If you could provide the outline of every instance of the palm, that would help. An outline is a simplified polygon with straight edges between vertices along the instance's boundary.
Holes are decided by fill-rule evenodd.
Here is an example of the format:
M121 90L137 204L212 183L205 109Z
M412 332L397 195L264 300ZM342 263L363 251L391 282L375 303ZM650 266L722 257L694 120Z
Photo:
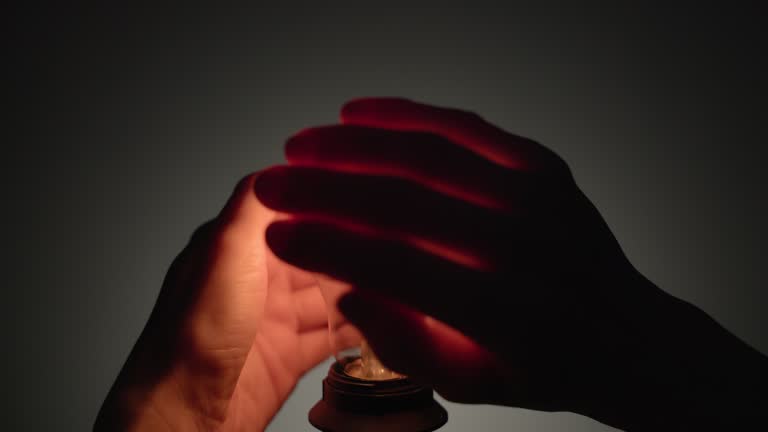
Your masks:
M329 355L325 304L312 275L290 266L275 258L264 241L265 228L277 215L259 203L252 191L255 174L251 174L239 182L232 196L218 216L198 229L170 268L151 316L101 409L94 430L263 430L288 396L302 374Z
M227 423L237 427L263 428L287 398L301 376L329 355L329 347L324 303L314 277L310 274L284 264L267 251L264 264L267 270L267 291L261 316L251 348L232 397Z

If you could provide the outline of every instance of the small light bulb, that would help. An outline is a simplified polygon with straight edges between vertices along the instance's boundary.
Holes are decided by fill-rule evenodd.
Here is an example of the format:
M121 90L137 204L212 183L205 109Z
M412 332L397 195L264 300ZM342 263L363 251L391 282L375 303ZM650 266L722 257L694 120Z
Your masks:
M354 360L345 365L344 371L349 375L357 378L376 381L403 378L405 376L392 371L382 364L365 339L362 339L360 343L361 354L359 359Z
M370 346L357 329L351 325L336 307L337 300L351 290L351 286L343 282L333 279L321 274L316 274L316 280L326 301L328 312L329 335L332 349L337 360L344 363L344 373L352 377L373 381L379 381L405 378L405 376L392 371L382 364Z
M407 377L390 370L383 365L358 329L349 322L337 308L338 300L353 288L348 284L321 274L316 274L317 283L326 301L330 342L336 361L331 365L322 385L323 398L313 406L308 415L311 424L321 431L332 432L384 431L415 432L434 431L447 422L447 411L434 400L432 389L413 382ZM400 336L393 333L392 338Z

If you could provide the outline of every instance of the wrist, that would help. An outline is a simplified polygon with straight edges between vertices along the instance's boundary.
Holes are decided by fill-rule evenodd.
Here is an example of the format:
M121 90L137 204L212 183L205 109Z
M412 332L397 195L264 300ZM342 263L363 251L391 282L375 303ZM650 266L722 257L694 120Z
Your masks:
M138 385L134 383L124 385L118 380L105 401L100 411L94 427L94 431L130 431L153 430L161 431L186 430L204 430L196 414L187 407L178 386L174 384L174 379L170 377L159 382L149 385Z
M212 430L224 420L207 415L194 397L195 377L181 362L157 358L156 353L165 351L157 348L158 344L154 339L143 334L125 364L102 406L94 426L94 431L187 430Z
M604 391L583 409L582 413L608 424L627 430L698 430L727 429L751 421L768 407L762 392L768 382L768 359L730 333L697 307L663 292L640 275L632 281L630 300L640 304L621 307L624 334L620 368L629 372L625 379L612 381L603 387Z

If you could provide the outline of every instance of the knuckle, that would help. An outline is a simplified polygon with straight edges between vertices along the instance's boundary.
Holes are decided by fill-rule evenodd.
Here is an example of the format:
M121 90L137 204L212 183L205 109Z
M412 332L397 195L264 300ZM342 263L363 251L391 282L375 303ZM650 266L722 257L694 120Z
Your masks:
M463 123L469 125L479 125L485 123L485 121L480 115L473 111L466 110L453 108L449 108L446 112L453 121Z
M243 176L240 179L237 183L233 191L232 196L232 203L235 208L241 201L244 196L250 192L254 185L256 177L260 175L264 171L256 171Z

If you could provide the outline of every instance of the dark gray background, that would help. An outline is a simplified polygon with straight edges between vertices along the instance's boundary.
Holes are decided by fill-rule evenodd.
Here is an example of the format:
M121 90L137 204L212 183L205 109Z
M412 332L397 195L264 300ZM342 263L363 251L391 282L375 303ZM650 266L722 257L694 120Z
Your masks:
M88 430L102 400L149 314L166 268L196 226L216 213L241 175L280 162L283 140L304 126L336 122L338 107L349 98L365 95L394 95L473 110L509 130L538 139L561 154L571 165L579 184L602 212L634 264L657 285L701 307L737 335L764 352L768 351L764 255L766 236L765 182L766 67L760 63L767 50L758 12L749 8L619 6L590 7L579 1L567 6L542 2L486 7L476 2L454 5L317 2L233 10L86 9L70 5L4 13L5 114L2 147L3 239L2 390L2 425L9 430ZM609 429L585 418L568 414L542 414L517 409L447 405L452 419L443 430L596 431ZM270 429L276 431L308 430L306 412L319 395L324 366L306 377Z

